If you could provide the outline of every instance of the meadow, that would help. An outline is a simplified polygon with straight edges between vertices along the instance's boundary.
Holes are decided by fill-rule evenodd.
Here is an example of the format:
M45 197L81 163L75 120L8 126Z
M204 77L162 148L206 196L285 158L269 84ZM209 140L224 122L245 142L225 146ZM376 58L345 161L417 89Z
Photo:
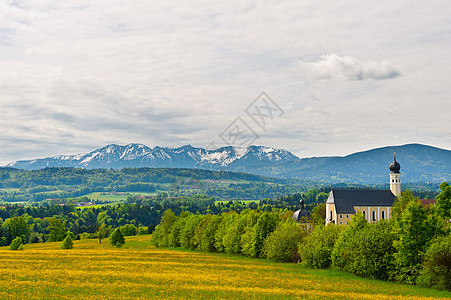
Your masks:
M86 240L74 241L74 248L69 250L60 249L61 242L37 244L26 244L23 251L11 251L6 247L0 247L0 299L143 299L148 298L173 299L177 298L190 299L206 298L223 299L231 298L238 299L432 299L451 297L451 293L418 287L360 278L340 271L305 269L296 264L270 262L260 259L253 259L244 257L153 247L150 243L151 235L126 237L126 244L121 248L115 248L109 245L105 239L101 245L97 240Z

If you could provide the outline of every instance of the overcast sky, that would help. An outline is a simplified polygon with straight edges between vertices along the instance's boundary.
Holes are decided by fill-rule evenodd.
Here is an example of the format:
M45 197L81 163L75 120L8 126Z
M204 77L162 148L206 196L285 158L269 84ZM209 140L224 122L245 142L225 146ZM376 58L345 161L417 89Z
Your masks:
M381 146L420 143L451 150L451 1L278 1L196 1L38 0L0 0L0 165L17 160L87 152L109 144L141 143L150 146L178 147L187 144L204 148L213 143L217 147L238 142L224 137L225 131L238 125L259 137L251 143L286 149L301 157L348 154ZM254 100L264 91L272 100ZM267 103L273 110L265 110L261 103ZM258 106L263 117L254 115ZM264 127L257 124L264 117Z

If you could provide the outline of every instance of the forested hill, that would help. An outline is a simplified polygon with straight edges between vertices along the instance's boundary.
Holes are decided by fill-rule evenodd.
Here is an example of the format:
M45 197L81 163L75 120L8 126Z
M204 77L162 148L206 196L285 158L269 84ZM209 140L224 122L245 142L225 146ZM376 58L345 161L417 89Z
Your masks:
M78 201L72 198L87 196L98 203L98 196L88 195L94 193L118 195L122 198L138 193L153 197L163 194L173 197L199 195L208 195L219 200L252 200L277 197L283 195L297 193L319 185L309 181L269 178L252 174L223 171L213 171L197 169L145 168L126 168L119 170L67 168L49 168L29 171L7 168L0 168L0 202L16 202L21 201L30 202L39 202L43 200L50 200L53 204L60 203L62 199Z
M248 167L245 172L255 173L266 176L271 176L285 178L298 178L316 180L320 180L332 183L340 182L366 184L383 184L388 183L389 173L388 165L393 161L393 153L396 152L397 161L400 163L402 176L400 180L404 183L426 182L437 183L451 180L451 151L419 144L409 144L401 146L392 146L374 149L367 151L355 153L344 157L320 157L306 158L288 163L281 162L268 167L256 164ZM237 171L244 171L244 168L238 168Z

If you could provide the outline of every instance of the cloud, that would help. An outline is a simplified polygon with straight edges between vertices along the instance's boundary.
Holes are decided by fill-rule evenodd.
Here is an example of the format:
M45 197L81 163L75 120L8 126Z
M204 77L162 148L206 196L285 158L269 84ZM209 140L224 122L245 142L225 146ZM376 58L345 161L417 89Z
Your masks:
M364 62L352 56L342 56L332 53L333 54L322 55L318 61L309 63L301 62L302 66L307 72L309 76L315 79L331 79L354 80L365 80L372 79L379 80L390 79L398 77L400 73L396 68L386 61L379 63L375 61L368 61Z

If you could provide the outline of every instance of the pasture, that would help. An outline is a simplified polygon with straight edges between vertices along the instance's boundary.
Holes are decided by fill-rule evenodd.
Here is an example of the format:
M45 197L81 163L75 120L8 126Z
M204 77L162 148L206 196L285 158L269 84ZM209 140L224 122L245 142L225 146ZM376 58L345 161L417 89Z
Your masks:
M274 263L263 260L235 256L152 247L150 243L151 235L126 237L126 244L121 248L115 248L109 245L107 239L101 244L96 240L86 240L74 241L74 248L69 250L60 249L61 242L25 245L23 251L11 251L6 247L0 247L0 299L121 299L170 298L197 299L201 298L224 299L230 298L239 299L432 299L451 297L451 293L418 287L378 281L361 278L338 271L305 269L296 264Z

